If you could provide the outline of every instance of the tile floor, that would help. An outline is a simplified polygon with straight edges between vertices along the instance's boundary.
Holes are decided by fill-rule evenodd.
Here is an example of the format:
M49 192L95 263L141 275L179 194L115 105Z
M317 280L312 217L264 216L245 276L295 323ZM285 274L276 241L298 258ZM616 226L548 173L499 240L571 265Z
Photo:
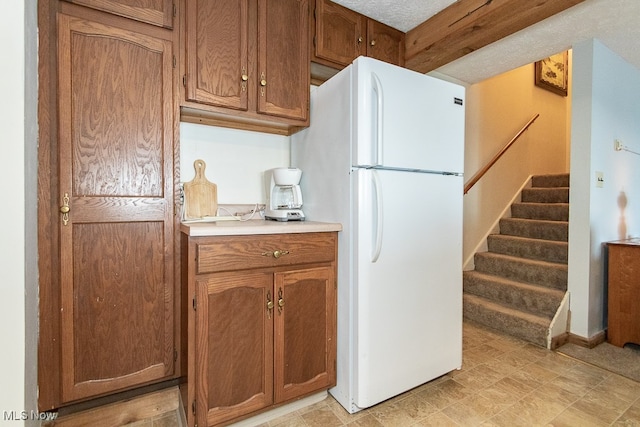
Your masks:
M317 404L267 423L260 427L347 426L373 427L378 426L570 426L640 426L640 383L562 355L486 329L474 324L465 323L463 341L463 368L359 413L350 415L331 397Z

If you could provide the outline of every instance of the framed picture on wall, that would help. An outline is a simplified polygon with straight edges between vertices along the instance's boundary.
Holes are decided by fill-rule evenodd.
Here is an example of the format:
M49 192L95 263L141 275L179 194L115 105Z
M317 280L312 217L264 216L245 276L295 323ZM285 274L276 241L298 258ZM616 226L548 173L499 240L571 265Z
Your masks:
M564 51L539 61L535 62L535 85L560 95L567 96L568 78L568 51Z

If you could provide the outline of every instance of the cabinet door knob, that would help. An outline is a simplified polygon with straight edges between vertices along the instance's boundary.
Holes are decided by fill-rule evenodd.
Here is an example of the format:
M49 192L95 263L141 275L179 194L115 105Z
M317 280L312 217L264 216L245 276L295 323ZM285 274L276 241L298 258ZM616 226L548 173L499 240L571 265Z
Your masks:
M261 79L260 81L260 85L264 87L265 86L267 85L267 81L265 79Z
M247 72L246 67L243 66L241 72L242 70L241 79L241 91L244 92L246 91L247 82L248 80L248 76Z
M357 41L359 44L363 42L363 37L361 36L359 36L357 40Z
M68 193L64 193L62 205L59 210L62 215L62 217L63 225L67 225L69 220L69 214L70 210L69 201L70 199Z
M272 299L270 290L267 294L267 306L266 304L267 310L267 314L269 319L271 318L271 314L273 309L275 305Z
M278 310L279 314L282 314L282 310L285 304L285 302L283 298L283 292L282 288L279 288L278 293Z
M376 45L376 41L375 40L371 40L370 44L371 46L375 46Z

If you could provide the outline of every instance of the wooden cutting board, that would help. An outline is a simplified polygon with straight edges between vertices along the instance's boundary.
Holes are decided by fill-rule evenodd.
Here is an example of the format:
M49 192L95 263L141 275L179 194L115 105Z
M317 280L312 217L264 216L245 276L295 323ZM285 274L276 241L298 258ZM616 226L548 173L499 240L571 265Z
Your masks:
M205 176L206 163L202 160L197 160L194 162L195 176L193 180L184 184L185 219L201 218L208 216L216 216L218 208L217 197L217 188L216 184L209 182Z

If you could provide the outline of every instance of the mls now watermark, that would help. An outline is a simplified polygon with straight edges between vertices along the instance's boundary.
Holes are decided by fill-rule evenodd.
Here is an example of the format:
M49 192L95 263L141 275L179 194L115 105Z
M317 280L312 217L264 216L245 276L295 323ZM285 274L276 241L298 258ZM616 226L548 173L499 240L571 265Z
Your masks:
M59 413L55 412L38 412L33 410L29 411L22 410L24 411L3 411L3 421L22 421L29 420L48 421L52 421L56 419Z

